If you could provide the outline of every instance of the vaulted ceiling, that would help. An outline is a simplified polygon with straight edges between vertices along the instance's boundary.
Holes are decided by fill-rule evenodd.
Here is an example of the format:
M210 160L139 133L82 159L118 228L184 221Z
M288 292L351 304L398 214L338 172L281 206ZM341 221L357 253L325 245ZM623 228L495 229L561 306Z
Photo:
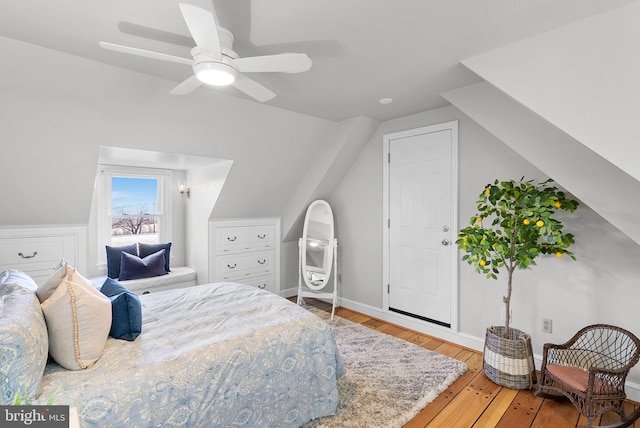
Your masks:
M462 60L632 2L628 0L453 0L447 1L425 0L273 0L267 1L228 0L183 0L207 9L215 8L221 25L231 30L236 38L234 49L241 57L286 52L306 52L314 62L311 70L302 74L252 73L251 77L274 91L278 96L267 104L337 122L353 117L364 116L377 120L386 120L447 105L440 93L480 81L479 77L460 64ZM4 0L0 6L0 35L167 79L167 91L191 75L191 67L104 50L97 45L101 40L186 57L193 44L176 0ZM201 88L213 97L220 91L246 98L234 88L218 89ZM38 67L38 58L34 58L23 67ZM382 98L393 98L393 103L382 105L377 101Z

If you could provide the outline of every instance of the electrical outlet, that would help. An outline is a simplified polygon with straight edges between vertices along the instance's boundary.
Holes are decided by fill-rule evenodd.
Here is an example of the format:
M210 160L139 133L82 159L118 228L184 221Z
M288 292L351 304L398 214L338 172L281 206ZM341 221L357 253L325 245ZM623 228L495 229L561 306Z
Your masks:
M553 323L551 319L547 319L545 318L543 319L542 320L542 331L548 333L552 333L552 323Z

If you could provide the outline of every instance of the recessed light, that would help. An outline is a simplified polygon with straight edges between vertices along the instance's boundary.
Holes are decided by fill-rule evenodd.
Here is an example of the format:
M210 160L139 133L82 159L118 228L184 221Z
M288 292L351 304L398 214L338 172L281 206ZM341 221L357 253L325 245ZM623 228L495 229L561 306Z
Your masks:
M379 103L384 105L385 104L389 104L393 101L392 98L381 98L379 101Z

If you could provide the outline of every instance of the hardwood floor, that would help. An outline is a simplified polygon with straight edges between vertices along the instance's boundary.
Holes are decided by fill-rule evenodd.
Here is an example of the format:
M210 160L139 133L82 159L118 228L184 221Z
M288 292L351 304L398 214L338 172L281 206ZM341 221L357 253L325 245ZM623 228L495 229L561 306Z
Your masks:
M583 427L586 421L569 401L557 401L535 397L532 391L516 391L496 385L485 376L482 370L482 356L480 352L463 347L417 332L385 322L345 308L337 308L336 315L379 331L411 342L417 345L466 362L470 369L403 427L406 428L485 428L489 427L512 428L568 428ZM602 416L601 420L595 420L593 425L607 425L620 421L619 417L612 412ZM330 312L330 304L314 299L306 299L307 303ZM628 401L627 413L631 413L640 404ZM640 421L636 421L633 427L640 428Z

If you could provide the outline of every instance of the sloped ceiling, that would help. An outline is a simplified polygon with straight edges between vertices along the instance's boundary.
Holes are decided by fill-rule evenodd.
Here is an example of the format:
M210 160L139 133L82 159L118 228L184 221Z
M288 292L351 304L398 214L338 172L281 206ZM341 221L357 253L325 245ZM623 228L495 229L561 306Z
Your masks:
M640 164L636 161L640 155L640 129L637 125L640 112L640 87L638 81L640 67L640 1L632 4L540 35L470 59L464 60L463 64L483 78L597 153L610 161L635 178L640 180Z
M637 117L640 112L640 88L637 83L640 66L640 2L541 35L462 62L488 82L443 93L445 98L518 152L634 240L640 244L640 224L636 219L637 202L633 196L640 194L640 167L637 162L640 151L640 129L637 125Z
M541 170L636 242L640 244L640 227L635 210L638 203L627 195L640 194L640 182L572 137L535 114L509 96L487 83L483 82L442 94L445 98ZM618 192L611 189L625 189Z
M282 227L284 241L290 241L298 238L302 233L302 224L307 206L316 199L328 199L336 189L376 130L379 126L379 122L365 117L359 117L338 123L326 137L324 142L308 164L306 170L294 193L290 198L283 214Z
M225 188L233 197L220 201L219 215L236 217L279 215L318 145L335 123L230 96L210 97L205 94L195 94L187 99L168 95L172 82L10 39L0 37L0 51L3 55L0 85L0 128L2 132L2 155L0 159L0 197L3 202L0 218L1 226L20 226L88 223L100 146L108 146L233 160L234 164ZM24 67L34 58L38 58L38 67Z

